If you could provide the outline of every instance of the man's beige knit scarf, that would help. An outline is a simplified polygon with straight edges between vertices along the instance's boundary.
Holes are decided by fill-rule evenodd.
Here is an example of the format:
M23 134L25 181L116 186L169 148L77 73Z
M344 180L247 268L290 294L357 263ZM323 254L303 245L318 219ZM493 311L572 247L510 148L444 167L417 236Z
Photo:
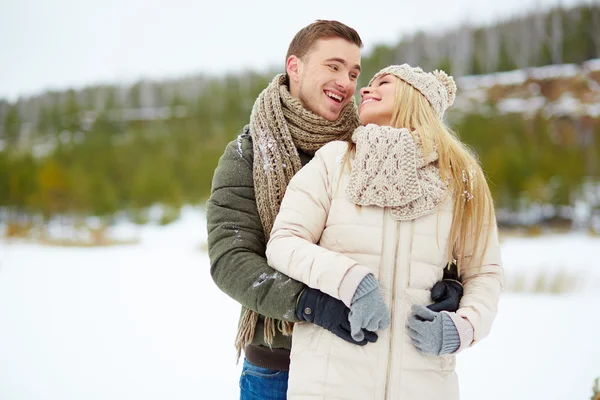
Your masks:
M311 155L326 144L335 140L348 140L359 123L354 100L345 107L336 121L329 121L309 111L302 106L301 102L290 95L285 75L280 73L258 97L253 107L250 119L250 131L253 142L254 161L253 172L256 202L267 242L287 186L291 179L302 167L297 148ZM239 356L242 349L252 342L259 314L247 308L240 323L235 345ZM277 328L285 335L291 335L293 323L266 317L264 323L264 335L266 344L271 345Z

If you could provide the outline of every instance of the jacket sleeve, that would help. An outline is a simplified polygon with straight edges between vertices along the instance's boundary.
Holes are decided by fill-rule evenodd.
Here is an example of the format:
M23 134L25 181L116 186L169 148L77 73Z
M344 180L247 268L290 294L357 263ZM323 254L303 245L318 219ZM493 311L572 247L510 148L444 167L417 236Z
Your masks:
M331 183L336 155L336 147L345 144L333 142L325 146L315 154L314 159L295 175L288 186L267 247L267 257L269 264L282 273L305 283L312 288L317 289L349 304L355 289L363 278L369 273L368 269L346 256L317 245L325 226L331 204Z
M483 339L489 334L493 322L497 314L499 298L503 290L504 280L497 226L494 220L491 225L486 224L489 234L487 246L480 265L471 265L467 258L460 269L461 278L464 288L464 293L457 314L467 319L473 327L473 340L472 345Z
M255 311L264 316L288 321L297 322L296 311L296 303L299 295L306 286L276 271L268 265L265 255L265 237L255 198L252 164L253 160L251 139L246 135L242 135L237 140L230 143L220 159L214 174L211 192L206 211L208 236L208 249L213 280L222 291L247 308Z

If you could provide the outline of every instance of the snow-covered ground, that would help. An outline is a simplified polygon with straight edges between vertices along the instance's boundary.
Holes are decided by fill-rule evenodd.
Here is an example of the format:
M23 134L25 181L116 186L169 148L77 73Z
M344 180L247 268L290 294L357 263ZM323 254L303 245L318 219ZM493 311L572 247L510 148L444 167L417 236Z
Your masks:
M166 227L146 227L140 230L141 242L131 246L84 249L45 247L33 244L0 242L0 400L90 400L237 399L240 366L235 364L233 344L239 310L237 304L217 289L211 280L207 256L198 248L206 236L202 213L187 208L180 221ZM526 280L535 280L540 270L563 271L583 277L576 293L565 295L505 293L501 301L499 314L491 334L486 340L458 356L458 369L463 400L515 400L528 399L559 400L590 399L594 377L600 376L600 239L576 235L526 239L508 238L502 243L507 279L522 272ZM120 234L127 236L127 229L122 227Z

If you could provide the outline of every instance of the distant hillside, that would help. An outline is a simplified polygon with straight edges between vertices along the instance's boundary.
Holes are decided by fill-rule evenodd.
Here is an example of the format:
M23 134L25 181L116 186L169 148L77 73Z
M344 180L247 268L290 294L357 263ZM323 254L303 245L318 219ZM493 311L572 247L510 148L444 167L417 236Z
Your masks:
M441 68L457 77L493 73L554 64L579 64L600 57L600 3L572 7L543 10L487 26L464 26L442 33L419 32L402 40L395 46L377 46L370 53L363 56L362 65L363 71L358 85L365 85L373 74L384 66L394 63L407 63L420 66L426 70ZM159 81L142 81L127 86L91 86L82 90L50 92L28 98L22 98L13 104L0 100L0 138L12 137L18 134L22 123L27 123L26 130L35 130L38 124L48 125L59 132L65 125L63 116L78 109L81 122L85 120L85 111L120 113L113 109L142 109L146 111L129 111L129 119L138 114L146 118L155 114L165 116L164 107L170 107L174 104L184 105L190 113L204 98L211 97L216 104L211 104L211 108L220 107L222 103L214 96L226 91L235 90L238 101L246 105L254 100L257 91L276 71L266 74L249 72L221 77L202 75Z
M449 113L450 124L458 131L461 137L477 151L490 180L495 199L499 207L498 221L506 225L539 223L545 221L570 225L571 221L578 227L591 227L600 233L600 58L578 64L552 65L484 75L465 76L457 79L458 92L455 104Z
M502 113L523 113L530 116L540 112L547 117L600 118L600 59L593 59L579 64L568 64L544 66L499 73L471 76L466 76L456 79L459 89L453 112L464 113L488 113L492 108Z
M378 46L363 62L364 78L370 77L384 65L403 63L420 66L426 70L441 68L456 76L486 74L554 64L580 64L588 60L600 57L600 3L565 8L541 9L518 18L514 18L488 26L474 26L464 25L456 29L436 34L425 32L419 32L404 39L394 46Z
M25 220L27 224L57 216L96 215L109 218L122 211L143 222L148 208L157 202L171 207L167 220L174 218L181 204L203 203L210 192L212 174L225 145L236 136L248 121L254 100L276 72L261 74L249 71L233 75L217 76L201 75L161 81L143 81L127 86L92 86L79 90L48 92L12 103L0 100L0 218ZM542 11L487 27L463 27L441 34L420 33L405 39L395 46L379 46L363 57L360 85L364 85L377 70L391 63L408 62L428 70L443 68L455 75L459 89L455 105L447 119L463 140L473 148L483 163L496 204L507 216L507 224L515 220L510 214L540 208L543 213L525 218L524 223L535 223L556 218L583 221L583 225L600 226L592 217L600 219L600 62L600 4Z

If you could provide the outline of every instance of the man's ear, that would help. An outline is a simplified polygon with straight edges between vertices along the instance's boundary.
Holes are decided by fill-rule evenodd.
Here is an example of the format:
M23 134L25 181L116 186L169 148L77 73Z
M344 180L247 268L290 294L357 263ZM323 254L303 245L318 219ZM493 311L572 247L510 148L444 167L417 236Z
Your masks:
M296 83L299 82L300 78L300 67L301 61L297 56L293 55L290 55L286 62L286 71L291 81Z

